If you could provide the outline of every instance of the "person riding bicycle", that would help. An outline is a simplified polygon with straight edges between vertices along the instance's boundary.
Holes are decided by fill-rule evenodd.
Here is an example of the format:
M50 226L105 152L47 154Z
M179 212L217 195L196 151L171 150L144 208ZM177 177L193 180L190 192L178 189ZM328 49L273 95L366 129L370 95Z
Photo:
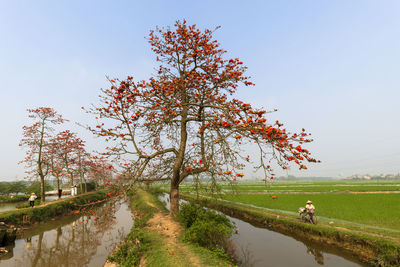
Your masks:
M305 207L307 213L310 217L311 221L313 221L314 211L315 211L315 207L312 203L312 201L308 200Z

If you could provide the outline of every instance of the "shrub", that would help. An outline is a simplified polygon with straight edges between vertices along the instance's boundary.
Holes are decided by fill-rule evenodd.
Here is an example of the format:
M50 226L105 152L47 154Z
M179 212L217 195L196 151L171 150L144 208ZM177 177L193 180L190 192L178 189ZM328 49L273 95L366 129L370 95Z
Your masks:
M204 247L211 248L215 248L224 247L226 239L229 238L232 232L226 225L220 224L215 221L196 220L190 228L188 228L185 234L185 239L199 244Z
M179 219L186 229L185 234L185 240L198 244L204 247L212 249L225 248L227 243L228 238L232 235L234 228L234 224L224 215L216 212L212 210L208 210L200 206L193 203L189 203L181 205L179 215Z
M189 228L195 221L201 208L200 206L195 204L191 202L192 203L189 203L181 204L178 216L178 219L182 224L185 228Z
M139 264L141 255L147 246L145 238L143 233L141 230L134 228L127 237L125 242L119 245L117 250L107 257L107 260L118 263L121 266L136 266Z

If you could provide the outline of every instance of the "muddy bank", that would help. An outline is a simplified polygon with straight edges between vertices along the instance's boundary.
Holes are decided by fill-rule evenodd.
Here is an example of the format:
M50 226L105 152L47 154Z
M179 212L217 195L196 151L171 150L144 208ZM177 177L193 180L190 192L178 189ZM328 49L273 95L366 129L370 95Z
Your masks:
M286 217L253 208L244 207L239 204L235 204L221 201L206 199L197 200L201 205L218 210L232 217L240 219L257 227L267 228L272 230L292 237L303 242L311 242L319 244L323 247L328 247L338 249L357 258L361 261L370 265L385 266L400 266L400 244L392 241L386 240L385 239L338 229L332 227L320 225L315 226L303 223L294 218ZM181 195L182 198L189 200L195 200L193 196L185 195Z

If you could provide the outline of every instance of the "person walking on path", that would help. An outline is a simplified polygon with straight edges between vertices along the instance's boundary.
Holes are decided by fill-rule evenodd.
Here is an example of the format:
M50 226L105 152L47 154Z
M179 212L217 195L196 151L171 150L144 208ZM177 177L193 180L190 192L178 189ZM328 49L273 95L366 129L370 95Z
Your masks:
M35 207L34 206L34 203L37 198L36 194L33 192L32 191L31 197L30 195L29 200L31 208Z

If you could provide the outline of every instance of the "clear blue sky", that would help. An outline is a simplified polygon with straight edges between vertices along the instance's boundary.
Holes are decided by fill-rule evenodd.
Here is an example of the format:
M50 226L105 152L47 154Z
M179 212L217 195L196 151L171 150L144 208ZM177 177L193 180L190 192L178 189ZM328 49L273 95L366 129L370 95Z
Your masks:
M305 128L313 134L315 142L309 146L315 157L321 159L322 163L311 167L307 172L290 171L291 174L313 176L345 176L357 173L396 173L400 171L400 67L400 0L373 1L364 0L310 1L195 1L87 1L0 1L0 118L1 122L0 145L0 179L23 178L23 167L16 164L25 155L18 145L22 132L21 127L28 123L26 109L41 106L51 106L73 122L90 122L90 117L81 111L80 107L96 103L100 88L108 86L104 76L123 77L129 74L139 79L148 78L154 71L154 57L144 37L155 27L172 25L177 20L185 19L191 24L197 24L201 29L222 26L214 35L231 57L240 57L249 68L248 72L257 86L239 91L239 97L258 106L280 109L272 117L286 123L289 129ZM87 140L90 148L101 147L100 140L94 140L82 129L71 123L65 127L71 128Z

